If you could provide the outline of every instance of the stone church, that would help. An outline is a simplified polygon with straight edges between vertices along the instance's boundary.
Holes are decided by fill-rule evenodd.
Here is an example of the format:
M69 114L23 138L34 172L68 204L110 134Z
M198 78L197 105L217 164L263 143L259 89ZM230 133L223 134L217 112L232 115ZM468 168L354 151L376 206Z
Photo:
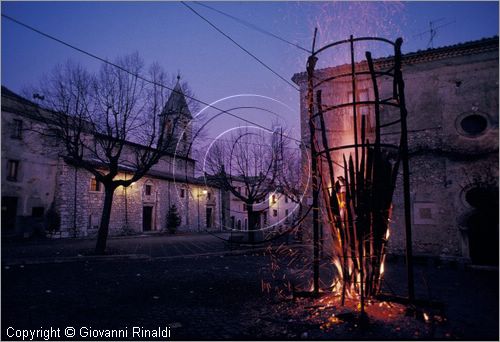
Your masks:
M55 237L79 237L94 236L99 226L104 196L103 186L87 171L76 168L65 162L59 146L42 134L47 128L39 115L51 115L33 103L2 86L1 101L2 117L2 236L29 236L39 233L43 235L49 209L58 214L59 228L51 234ZM195 178L195 160L190 157L189 148L192 133L186 123L192 118L179 82L168 100L162 113L167 116L166 126L182 123L175 127L173 134L177 135L179 153L164 156L144 177L127 188L119 187L115 192L110 222L111 235L165 230L168 208L175 203L181 218L180 230L202 231L220 229L224 213L221 207L221 194L219 189ZM119 176L125 179L130 176L124 167ZM137 143L129 142L128 148L142 148Z
M499 133L498 129L499 109L498 97L499 73L498 37L494 37L450 46L429 49L403 55L402 62L408 117L413 249L415 255L457 259L478 264L498 264L498 160ZM405 254L405 232L402 183L400 178L394 195L389 246L389 251L396 254ZM338 111L336 118L325 116L331 139L338 139L336 146L352 140L352 106ZM292 79L300 88L301 129L303 141L309 142L307 90L307 73L297 73ZM325 103L343 103L352 102L352 89L350 81L345 84L339 81L332 87L321 87ZM351 64L316 70L315 77L321 81L351 72ZM356 79L358 101L367 101L374 97L371 80L367 77ZM367 130L373 129L374 121L373 108L363 108L356 109L367 118ZM393 132L386 132L386 140L398 143L399 133L396 128ZM392 80L381 81L381 91L392 91ZM374 59L375 66L390 63L390 58ZM367 68L366 62L360 61L355 68ZM390 121L386 118L381 112L381 122ZM322 235L326 239L328 232L325 227Z

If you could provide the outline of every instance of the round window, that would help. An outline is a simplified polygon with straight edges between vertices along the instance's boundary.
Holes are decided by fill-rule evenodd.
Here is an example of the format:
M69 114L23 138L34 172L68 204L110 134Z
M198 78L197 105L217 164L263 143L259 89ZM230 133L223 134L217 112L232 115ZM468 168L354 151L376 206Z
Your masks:
M487 121L483 116L479 115L471 115L462 119L461 123L460 123L463 130L467 133L471 135L478 135L482 133L487 127Z
M488 121L487 116L481 113L464 113L458 117L456 122L456 126L459 132L464 135L471 137L475 137L481 135L487 130L488 126Z

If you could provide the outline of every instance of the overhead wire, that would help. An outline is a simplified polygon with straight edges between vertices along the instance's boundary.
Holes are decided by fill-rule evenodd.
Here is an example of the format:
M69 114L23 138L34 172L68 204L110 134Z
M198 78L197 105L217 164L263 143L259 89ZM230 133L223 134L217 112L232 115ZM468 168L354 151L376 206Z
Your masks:
M202 6L216 12L233 20L247 27L248 28L252 29L281 41L295 47L308 53L312 53L311 51L299 45L277 35L273 33L263 29L257 26L242 19L227 13L203 3L196 1L193 2L200 6Z
M217 31L232 42L234 44L257 61L259 63L279 78L287 84L297 91L301 90L298 88L289 81L274 70L264 62L247 49L237 42L230 36L224 32L218 27L186 3L183 1L180 2L196 15L206 22Z
M112 66L148 83L164 88L173 92L178 93L175 89L160 83L150 80L145 77L135 73L115 63L108 61L108 60L62 40L33 27L10 16L2 13L1 16L21 26L47 38L79 52L90 57ZM187 98L213 109L221 112L255 126L263 129L273 134L274 131L262 125L249 120L213 105L187 94L182 94ZM290 136L284 135L288 138L299 143L306 148L308 148L307 144L305 144L300 140ZM339 163L338 165L342 167Z
M199 139L202 141L205 140L217 141L232 142L233 142L233 140L222 138L217 139L217 138L208 137L204 137ZM239 144L244 145L251 145L256 146L267 147L270 145L268 144L253 142L249 142L243 141L245 142L239 142ZM290 147L286 146L283 148L293 150L299 150L302 148L298 147Z
M32 31L57 42L90 57L112 66L148 83L164 88L176 93L179 92L173 88L151 80L145 77L135 73L115 63L111 62L106 59L85 50L39 30L14 18L2 13L1 16L11 21ZM262 125L234 114L229 111L220 108L204 101L196 98L187 94L182 94L187 98L199 103L203 105L229 115L233 117L241 120L247 123L263 129L271 133L274 131ZM301 141L292 137L288 137L300 143Z

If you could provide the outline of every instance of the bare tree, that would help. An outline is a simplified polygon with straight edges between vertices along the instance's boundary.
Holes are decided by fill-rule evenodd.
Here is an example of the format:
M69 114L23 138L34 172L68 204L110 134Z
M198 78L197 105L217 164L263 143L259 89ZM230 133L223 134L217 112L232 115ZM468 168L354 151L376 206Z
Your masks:
M245 204L248 219L249 241L254 242L254 232L259 229L260 211L256 210L255 205L264 201L270 193L275 190L277 177L276 168L277 154L270 135L254 128L241 128L234 131L229 138L222 138L213 143L205 160L205 171L214 176L212 177L222 189L231 193Z
M54 114L49 117L43 116L51 128L50 132L62 146L62 152L66 162L77 168L83 168L92 174L103 185L105 194L95 252L101 254L105 252L114 192L120 186L127 187L141 178L159 161L161 157L174 151L176 143L173 133L175 125L166 127L162 112L170 91L161 85L169 84L169 77L157 63L146 69L143 62L137 53L116 59L115 63L119 68L105 63L96 74L91 74L80 66L69 62L63 66L57 67L49 77L43 81L39 91L43 96L42 104ZM124 170L132 176L127 179L119 178L119 172ZM144 75L153 82L147 82L138 75Z
M274 134L280 138L277 138L274 147L278 156L277 170L277 183L279 190L293 202L302 207L302 201L304 193L308 185L308 177L309 173L307 169L305 171L302 159L302 148L296 145L296 144L291 137L290 133L282 129L281 129Z

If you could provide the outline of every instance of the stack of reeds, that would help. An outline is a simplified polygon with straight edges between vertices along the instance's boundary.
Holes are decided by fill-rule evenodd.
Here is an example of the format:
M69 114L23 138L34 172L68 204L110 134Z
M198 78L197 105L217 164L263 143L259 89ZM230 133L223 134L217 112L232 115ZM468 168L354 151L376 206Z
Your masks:
M325 151L324 158L327 167L319 168L318 175L321 181L321 191L327 214L325 220L331 230L333 240L332 262L337 266L338 276L336 290L341 291L342 305L347 295L360 298L361 309L363 313L365 298L375 295L379 291L388 236L393 196L399 167L400 153L396 153L394 161L380 145L380 111L378 99L378 90L375 78L373 76L375 99L374 103L375 115L375 143L366 138L366 117L361 116L360 141L355 143L356 158L353 159L352 154L343 154L340 163L343 168L343 174L336 179L334 173L334 164L339 164L331 151L340 149L330 147L321 104L321 91L316 92L316 99L320 137L315 140L319 151ZM369 57L369 63L372 70L373 66Z

